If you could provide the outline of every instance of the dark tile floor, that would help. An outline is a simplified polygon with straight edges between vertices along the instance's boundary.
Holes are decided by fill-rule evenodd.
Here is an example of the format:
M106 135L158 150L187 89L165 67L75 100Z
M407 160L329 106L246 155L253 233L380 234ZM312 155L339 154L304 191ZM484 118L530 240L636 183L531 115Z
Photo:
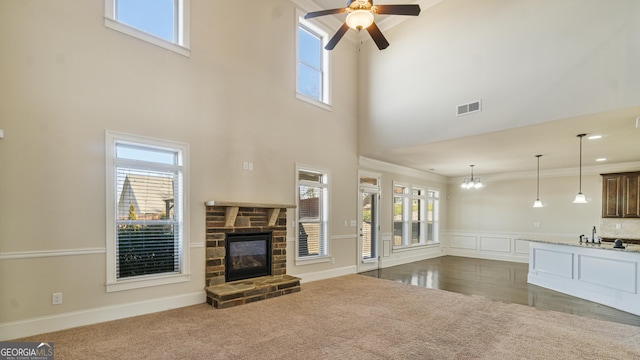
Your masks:
M526 305L546 310L558 311L596 319L640 326L640 317L629 313L527 283L528 264L520 263L448 256L436 258L365 272L361 275L376 277L413 285L455 292L470 295L478 295L498 301Z

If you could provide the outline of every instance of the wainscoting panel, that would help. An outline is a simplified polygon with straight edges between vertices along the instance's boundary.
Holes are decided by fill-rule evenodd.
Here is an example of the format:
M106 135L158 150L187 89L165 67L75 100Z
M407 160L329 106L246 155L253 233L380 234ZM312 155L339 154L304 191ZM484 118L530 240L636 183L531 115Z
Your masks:
M572 279L574 278L573 267L574 261L573 254L569 252L557 251L534 248L532 256L533 260L532 267L533 270L539 272Z
M480 236L480 250L483 251L499 252L506 253L511 253L511 239L507 237L488 237Z
M634 294L637 293L637 268L636 270L637 262L625 261L614 259L583 255L578 255L579 273L579 280L588 283L612 289L619 290Z
M451 235L449 238L449 248L468 249L475 250L477 249L476 236Z
M528 257L529 251L529 242L525 240L517 239L515 239L515 247L514 252L517 254L527 255Z
M523 235L517 233L497 232L493 233L485 232L461 231L444 231L441 236L448 255L470 257L494 260L521 262L527 263L529 259L529 242L519 238Z

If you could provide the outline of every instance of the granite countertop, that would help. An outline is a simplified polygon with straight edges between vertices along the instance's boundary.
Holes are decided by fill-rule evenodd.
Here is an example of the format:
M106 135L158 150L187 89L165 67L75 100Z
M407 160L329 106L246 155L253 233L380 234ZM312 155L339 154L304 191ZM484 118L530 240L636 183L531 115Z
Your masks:
M612 242L593 243L589 242L584 242L580 243L577 238L575 239L564 238L546 237L535 237L521 237L518 239L522 240L534 242L572 246L588 248L601 249L605 250L616 251L631 252L640 253L640 245L634 244L628 244L625 242L623 242L623 246L625 246L625 249L614 248Z

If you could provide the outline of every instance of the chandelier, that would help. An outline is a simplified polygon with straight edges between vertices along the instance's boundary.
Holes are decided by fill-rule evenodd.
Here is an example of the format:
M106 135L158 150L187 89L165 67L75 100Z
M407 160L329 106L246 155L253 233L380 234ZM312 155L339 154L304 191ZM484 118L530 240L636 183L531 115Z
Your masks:
M470 165L471 169L471 177L469 178L465 178L461 186L464 189L471 189L473 188L478 189L482 187L483 187L483 185L478 177L474 178L473 171L473 167L476 165Z

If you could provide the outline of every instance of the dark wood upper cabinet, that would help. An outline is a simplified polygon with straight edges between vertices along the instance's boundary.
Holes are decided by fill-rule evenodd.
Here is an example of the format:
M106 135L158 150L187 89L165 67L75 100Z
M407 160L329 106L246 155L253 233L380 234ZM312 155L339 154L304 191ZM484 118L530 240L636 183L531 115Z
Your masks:
M603 179L602 204L602 218L640 218L640 172L635 172L608 174L602 174Z

